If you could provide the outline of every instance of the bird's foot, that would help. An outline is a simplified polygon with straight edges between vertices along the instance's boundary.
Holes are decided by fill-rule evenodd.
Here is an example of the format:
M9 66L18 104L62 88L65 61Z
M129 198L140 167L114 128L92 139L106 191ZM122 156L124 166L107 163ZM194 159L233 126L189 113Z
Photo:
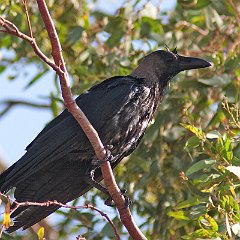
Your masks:
M86 179L89 184L93 187L97 188L98 189L102 192L109 196L105 201L105 205L112 207L116 206L115 205L106 187L103 186L98 182L94 179L94 176L95 170L92 170L89 174L87 178ZM121 195L123 195L125 199L125 204L124 208L131 206L132 202L132 201L126 194L127 190L123 189L121 189Z
M114 162L114 158L115 159L112 155L110 150L113 148L113 145L107 145L105 149L106 149L106 158L104 160L100 160L98 159L92 160L92 163L95 165L99 166L103 163L107 161L111 162L110 163Z
M126 194L127 190L123 189L121 189L121 195L123 195L125 199L125 202L124 209L130 207L132 205L132 201ZM115 205L115 204L112 198L111 197L111 196L107 198L104 203L105 203L105 205L112 207L116 206Z
M91 186L96 188L105 194L109 196L109 194L107 188L105 187L95 180L95 175L94 177L95 171L95 169L93 169L93 171L92 169L86 178L86 180Z

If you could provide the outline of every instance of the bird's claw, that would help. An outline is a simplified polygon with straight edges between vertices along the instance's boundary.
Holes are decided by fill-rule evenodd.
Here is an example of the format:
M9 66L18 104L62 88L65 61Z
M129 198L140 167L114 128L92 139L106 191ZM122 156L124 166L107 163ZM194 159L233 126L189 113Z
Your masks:
M126 194L127 190L123 189L121 189L121 194L125 199L125 204L123 209L130 207L132 205L132 201ZM105 200L104 204L105 202L105 205L112 207L116 206L115 205L115 204L112 198L110 197L109 197Z
M131 206L133 202L129 196L127 195L126 194L127 190L125 189L121 189L121 193L125 199L125 202L124 209L130 207Z
M97 159L92 161L94 165L98 165L98 166L107 161L111 162L110 163L114 162L114 158L111 153L111 152L110 150L114 147L111 145L107 145L106 148L106 158L103 160L101 160Z
M105 205L110 207L114 207L115 205L112 198L110 197L108 197L104 202Z

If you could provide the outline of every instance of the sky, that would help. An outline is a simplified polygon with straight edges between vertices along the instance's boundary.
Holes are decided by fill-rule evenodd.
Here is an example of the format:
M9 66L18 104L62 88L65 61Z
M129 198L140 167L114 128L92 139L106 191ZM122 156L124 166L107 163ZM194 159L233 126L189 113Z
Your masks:
M53 119L50 111L46 109L36 109L20 105L13 108L0 119L0 158L9 166L21 157L24 153L26 147L42 129L49 120ZM32 64L25 69L28 73L27 77L20 74L15 81L8 81L7 75L12 72L10 69L5 73L0 76L0 81L1 85L0 92L0 111L5 106L1 102L8 99L32 101L40 103L44 102L40 95L55 90L52 80L50 74L39 81L31 87L25 90L25 87L31 78L37 71L37 67ZM2 54L9 54L5 51L1 51Z
M32 141L45 125L48 122L52 119L52 115L50 111L45 109L36 109L24 106L18 106L10 110L7 114L0 118L0 158L9 166L19 159L25 152L26 146ZM23 62L22 67L16 80L12 81L8 81L8 75L13 72L10 68L9 70L0 75L0 110L3 108L2 101L9 99L16 99L34 101L40 103L44 102L40 95L47 95L48 92L55 90L52 79L51 74L46 75L39 81L31 87L25 90L25 87L31 78L37 71L37 66L33 64L26 66ZM121 6L123 1L111 0L99 0L93 8L105 11L112 14ZM177 0L167 0L159 1L155 0L150 2L153 4L158 4L162 1L161 10L164 11L169 10L175 6ZM0 49L0 62L1 60L1 55L5 56L11 54L7 51Z

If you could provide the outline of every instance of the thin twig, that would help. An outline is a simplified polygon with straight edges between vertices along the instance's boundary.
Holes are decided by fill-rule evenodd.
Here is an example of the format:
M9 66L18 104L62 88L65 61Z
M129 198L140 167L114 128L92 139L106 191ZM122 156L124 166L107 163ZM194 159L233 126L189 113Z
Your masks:
M0 117L1 117L9 111L13 106L18 105L22 105L30 107L39 108L50 108L50 105L46 104L42 104L25 101L19 100L6 100L1 102L1 105L6 105L6 107L1 111L0 112Z
M180 21L174 26L177 28L178 28L183 26L191 28L196 31L200 33L201 35L206 36L210 33L209 32L208 30L205 30L201 28L196 25L186 21Z
M18 209L18 208L26 206L39 206L43 207L56 206L62 207L74 210L86 209L90 209L95 211L97 212L108 221L112 228L118 240L120 240L120 237L116 228L112 221L108 216L108 215L101 211L101 210L90 204L88 204L84 206L73 206L59 202L55 200L54 201L38 202L33 202L29 201L23 202L19 202L11 198L7 195L3 193L0 192L0 195L3 196L15 204L15 207L11 209L10 210L10 215Z
M41 57L40 58L57 72L58 75L63 74L62 70L54 63L41 51L36 43L35 39L34 39L23 33L19 31L19 30L14 24L0 16L0 26L1 26L5 29L0 29L0 32L4 32L18 37L30 43L33 49L37 56Z
M22 4L23 4L26 16L29 29L31 39L32 37L33 39L33 34L31 26L30 19L27 6L28 2L27 0L22 0Z
M240 12L239 8L235 2L231 0L227 0L228 2L235 11L236 15L236 17L238 25L240 25Z

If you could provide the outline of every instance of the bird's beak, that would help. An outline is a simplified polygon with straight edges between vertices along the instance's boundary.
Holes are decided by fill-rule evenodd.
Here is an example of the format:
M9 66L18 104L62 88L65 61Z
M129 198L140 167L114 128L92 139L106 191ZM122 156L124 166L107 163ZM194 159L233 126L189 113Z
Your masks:
M179 71L181 71L193 69L203 68L211 66L212 65L208 62L204 60L199 58L189 57L179 56L178 60L179 62Z

